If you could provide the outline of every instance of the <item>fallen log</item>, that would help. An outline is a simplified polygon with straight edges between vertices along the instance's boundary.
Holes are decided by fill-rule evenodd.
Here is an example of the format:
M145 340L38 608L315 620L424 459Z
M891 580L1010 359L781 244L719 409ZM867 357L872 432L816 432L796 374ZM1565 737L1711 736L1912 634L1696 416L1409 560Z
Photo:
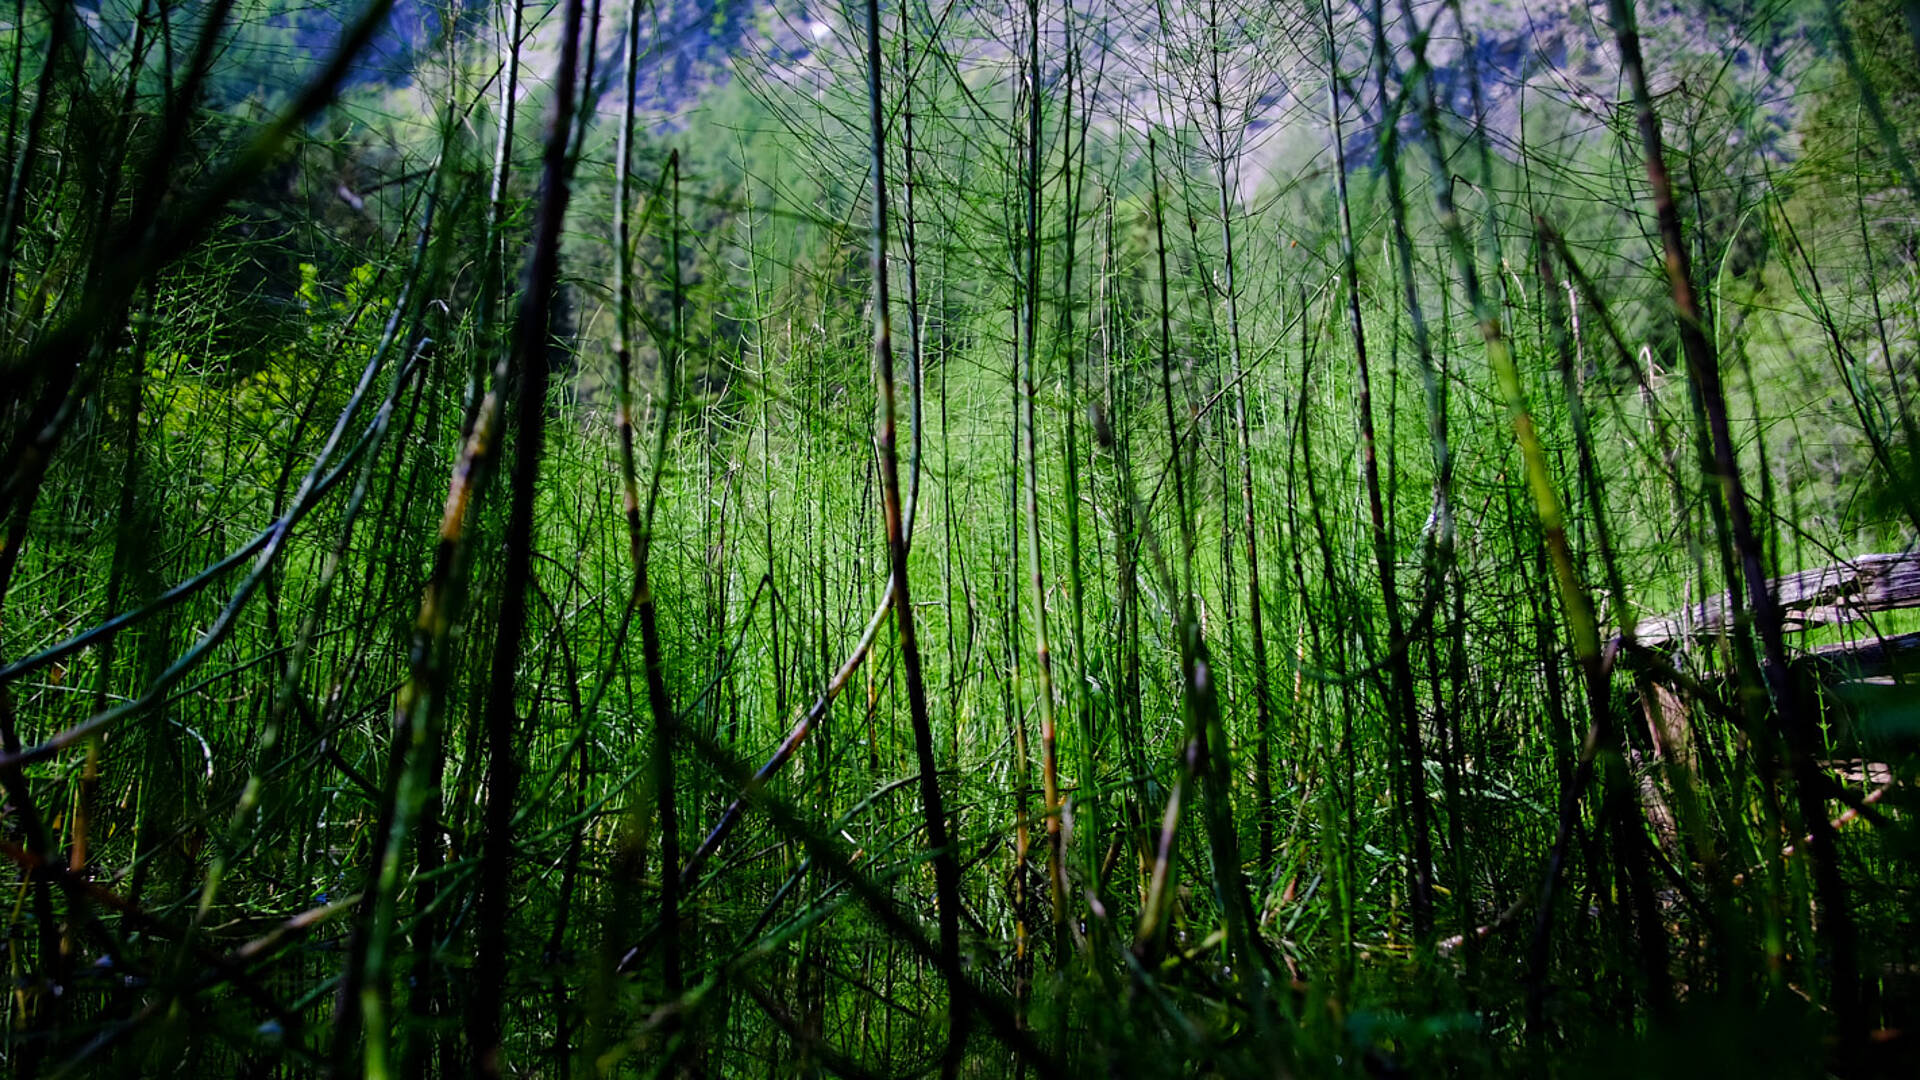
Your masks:
M1769 585L1790 630L1852 622L1873 613L1920 607L1920 551L1863 555L1841 563L1775 578ZM1725 594L1718 594L1669 615L1643 621L1635 627L1635 637L1644 644L1657 645L1683 639L1721 636L1732 628L1731 610Z
M1800 650L1789 659L1788 685L1806 709L1834 727L1836 740L1855 746L1913 746L1920 742L1920 632L1886 635L1870 629L1846 640ZM1624 655L1647 673L1649 694L1640 704L1655 754L1691 773L1693 766L1693 707L1704 706L1739 722L1731 679L1724 672L1696 681L1668 662L1667 653L1679 644L1727 634L1732 625L1726 595L1635 626L1632 639L1616 638L1609 655ZM1849 561L1780 577L1769 583L1790 629L1851 623L1877 613L1920 607L1920 551L1862 555ZM1651 800L1650 817L1660 817L1657 797ZM1821 762L1830 775L1840 762Z

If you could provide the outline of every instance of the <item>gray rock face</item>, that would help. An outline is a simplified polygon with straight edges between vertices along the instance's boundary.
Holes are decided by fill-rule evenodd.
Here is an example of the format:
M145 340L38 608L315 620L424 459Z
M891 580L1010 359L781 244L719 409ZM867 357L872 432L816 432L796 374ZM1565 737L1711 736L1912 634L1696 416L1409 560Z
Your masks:
M1166 5L1099 3L1049 4L1042 7L1042 77L1057 82L1066 62L1069 18L1087 70L1100 78L1095 110L1113 124L1143 125L1151 120L1210 127L1216 56L1224 117L1231 136L1225 152L1242 163L1243 193L1259 187L1278 133L1324 141L1327 136L1327 17L1318 3L1186 0ZM1400 0L1386 0L1385 36L1395 49L1394 79L1404 87L1413 27L1423 34L1434 86L1449 123L1460 129L1483 124L1496 149L1515 155L1523 139L1580 140L1632 121L1621 109L1617 56L1603 0L1416 0L1408 22ZM679 122L709 88L743 74L784 94L828 93L858 79L862 31L840 7L799 0L735 0L707 10L686 0L670 0L650 10L642 104L670 123ZM1814 56L1808 27L1791 14L1764 15L1754 4L1660 2L1640 6L1640 30L1656 92L1683 123L1704 105L1740 120L1711 134L1773 156L1784 152L1797 115L1793 92ZM1011 78L1026 16L1016 7L971 4L938 9L942 43L963 78L984 88ZM1384 113L1371 69L1372 4L1340 0L1330 12L1343 74L1350 81L1349 158L1367 163ZM600 41L616 42L624 14L607 10ZM924 35L934 16L919 16L913 24ZM1471 89L1476 74L1483 94L1477 111Z
M1099 80L1093 106L1101 124L1143 127L1151 122L1211 129L1216 66L1227 145L1193 148L1234 161L1246 196L1261 186L1286 146L1323 144L1329 139L1327 45L1329 21L1343 77L1349 159L1359 167L1370 163L1384 111L1372 67L1372 0L1268 3L1264 0L1175 0L1158 4L1054 1L1041 7L1043 80L1059 83L1072 42L1082 51L1082 71ZM1434 87L1451 128L1484 127L1497 151L1516 157L1522 141L1566 147L1626 123L1606 0L1385 0L1385 38L1395 47L1390 85L1406 86L1414 31L1423 35ZM811 0L657 0L643 9L639 104L651 126L672 131L697 123L697 106L715 87L745 77L764 96L848 95L859 90L864 33L857 8ZM1738 2L1653 0L1640 5L1640 28L1656 95L1683 128L1695 112L1723 118L1707 136L1774 158L1788 153L1796 114L1794 91L1817 54L1816 37L1797 16ZM334 0L314 6L267 11L235 24L234 69L218 91L236 101L289 88L325 57L359 6ZM406 86L423 63L434 63L448 30L468 40L478 56L497 53L499 12L486 0L457 0L453 6L396 0L393 13L353 75L355 85ZM884 13L895 36L906 25L923 41L936 27L953 72L981 91L1011 84L1024 30L1024 9L976 2ZM602 114L617 111L627 0L605 0L598 8L594 98ZM525 66L535 83L550 68L558 18L530 6ZM81 12L103 29L115 21L111 0ZM1483 94L1477 110L1471 87L1476 74Z

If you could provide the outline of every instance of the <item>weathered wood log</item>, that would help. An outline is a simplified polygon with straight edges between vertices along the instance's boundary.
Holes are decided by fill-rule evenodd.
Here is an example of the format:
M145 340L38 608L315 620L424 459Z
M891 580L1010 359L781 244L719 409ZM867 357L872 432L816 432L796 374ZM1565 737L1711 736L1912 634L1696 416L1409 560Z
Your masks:
M1790 658L1789 682L1793 692L1816 714L1854 736L1902 741L1914 738L1912 680L1920 674L1920 632L1891 635L1860 633L1849 640L1809 648ZM1853 622L1875 613L1920 607L1920 552L1863 555L1850 561L1781 577L1770 583L1792 629ZM1689 703L1672 680L1673 669L1655 664L1652 700L1640 702L1655 753L1691 769ZM1680 641L1715 636L1731 628L1724 594L1674 614L1643 622L1635 629L1642 663ZM1730 689L1722 679L1711 678L1693 690L1719 697Z
M1770 583L1789 630L1851 622L1873 613L1920 606L1920 551L1859 556L1850 561L1779 577ZM1657 645L1689 638L1718 636L1731 628L1731 615L1725 594L1711 596L1676 613L1640 622L1634 634L1642 643Z
M1920 673L1920 631L1905 634L1872 637L1829 644L1811 649L1792 663L1797 673L1803 671L1829 682L1850 679L1869 679L1892 675Z

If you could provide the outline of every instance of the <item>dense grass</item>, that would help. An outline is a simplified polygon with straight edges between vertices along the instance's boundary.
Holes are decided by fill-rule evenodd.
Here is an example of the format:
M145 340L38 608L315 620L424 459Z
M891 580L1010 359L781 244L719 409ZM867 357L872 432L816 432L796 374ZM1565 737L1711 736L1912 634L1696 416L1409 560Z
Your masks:
M1563 13L1565 54L1520 71L1457 4L1198 4L1110 10L882 4L741 30L738 13L558 6L443 12L396 54L384 4L341 14L331 55L272 6L123 0L96 13L55 1L8 22L5 205L0 224L0 775L13 880L4 1061L17 1074L1296 1075L1547 1073L1901 1075L1915 1063L1915 673L1853 649L1821 676L1812 648L1913 643L1910 610L1808 628L1780 604L1777 576L1913 548L1919 529L1916 236L1920 10L1898 4ZM706 86L688 20L730 43L733 78ZM1718 629L1642 630L1710 597L1736 614Z

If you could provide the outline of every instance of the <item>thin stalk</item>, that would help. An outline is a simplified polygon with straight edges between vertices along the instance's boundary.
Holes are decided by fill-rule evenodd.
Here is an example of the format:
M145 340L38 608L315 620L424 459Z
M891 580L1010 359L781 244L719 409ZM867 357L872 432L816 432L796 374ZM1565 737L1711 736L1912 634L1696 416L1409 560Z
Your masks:
M1396 581L1396 556L1383 505L1372 402L1372 386L1361 307L1359 276L1351 214L1339 92L1338 58L1330 4L1322 4L1327 36L1330 108L1334 126L1335 180L1343 276L1348 298L1349 329L1354 345L1357 379L1356 404L1360 434L1362 474L1366 493L1373 554L1388 625L1387 658L1389 715L1398 733L1401 756L1400 769L1405 790L1402 803L1413 856L1407 868L1408 901L1415 940L1424 943L1431 939L1433 897L1432 856L1422 740L1407 640Z
M946 815L940 786L909 583L908 541L903 522L896 436L896 410L887 265L888 207L882 86L881 27L878 0L866 0L867 71L873 207L871 265L874 293L874 353L878 411L876 431L882 482L882 502L899 647L907 688L927 841L934 867L941 964L949 971L959 970L959 866L948 840ZM949 993L950 1029L941 1067L943 1078L957 1075L967 1034L967 998Z
M1644 162L1660 232L1677 327L1690 379L1699 392L1711 439L1713 463L1754 622L1761 638L1765 681L1778 727L1788 746L1803 825L1810 831L1808 848L1822 916L1821 924L1831 955L1831 1002L1845 1056L1863 1048L1868 1026L1860 982L1857 932L1839 864L1835 833L1827 813L1822 772L1816 758L1820 738L1789 682L1782 616L1769 583L1735 449L1715 349L1706 336L1692 278L1691 265L1666 164L1660 121L1649 90L1632 0L1608 0L1616 41L1635 105Z

